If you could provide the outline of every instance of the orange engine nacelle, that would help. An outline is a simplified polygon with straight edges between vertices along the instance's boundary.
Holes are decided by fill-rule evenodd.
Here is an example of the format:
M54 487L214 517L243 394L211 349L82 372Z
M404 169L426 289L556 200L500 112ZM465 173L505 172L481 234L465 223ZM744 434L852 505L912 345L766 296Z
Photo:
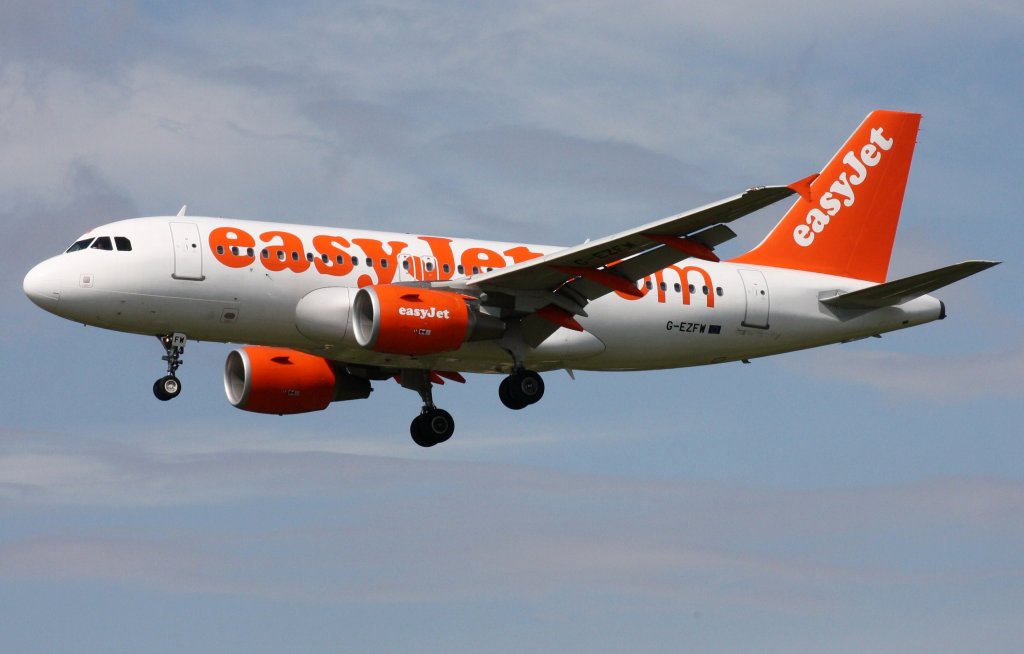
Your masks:
M249 346L231 351L226 361L224 377L225 391L231 405L247 411L275 414L292 414L323 410L333 401L367 398L371 390L369 381L335 369L327 359L293 350L258 346Z
M466 341L500 337L504 330L504 321L470 308L465 296L453 292L395 285L378 285L363 288L357 294L353 303L353 329L356 340L360 346L377 352L407 355L426 355L457 350Z

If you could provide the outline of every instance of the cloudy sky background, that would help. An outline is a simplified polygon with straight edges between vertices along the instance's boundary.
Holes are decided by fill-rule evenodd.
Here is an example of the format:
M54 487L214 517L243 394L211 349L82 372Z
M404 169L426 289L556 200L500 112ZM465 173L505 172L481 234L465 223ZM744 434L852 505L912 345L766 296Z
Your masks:
M23 652L368 651L1019 652L1024 642L1024 409L1024 313L1021 309L1024 13L1017 2L728 3L495 2L75 3L7 0L0 8L0 295L4 307L0 349L0 650ZM496 400L497 378L473 376L465 387L443 386L434 396L459 421L456 437L443 447L422 451L407 436L419 398L393 384L380 384L371 401L341 404L319 414L284 418L247 415L228 406L220 382L226 344L189 344L180 399L158 404L149 387L163 371L157 342L64 322L32 306L20 291L23 273L95 225L132 216L173 214L186 202L191 213L570 245L763 184L786 183L816 171L874 107L920 111L924 118L890 274L908 275L969 258L1003 259L1005 264L942 291L949 319L875 340L715 368L628 374L548 374L545 401L512 414ZM722 251L732 256L757 243L782 213L775 207L733 225L741 234Z

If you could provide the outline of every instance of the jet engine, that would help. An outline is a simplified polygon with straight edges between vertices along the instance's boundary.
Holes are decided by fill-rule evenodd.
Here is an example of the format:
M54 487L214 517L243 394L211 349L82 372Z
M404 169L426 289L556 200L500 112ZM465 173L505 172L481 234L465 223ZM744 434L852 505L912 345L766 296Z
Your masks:
M224 382L226 395L233 406L247 411L282 415L324 410L331 402L367 398L372 390L367 379L352 375L323 358L293 350L258 346L247 346L230 352L225 363Z
M478 308L469 304L470 298L455 292L394 285L367 286L357 293L353 302L352 327L356 341L360 346L381 353L415 355L433 354L457 350L464 342L499 338L505 330L505 323L496 317L480 312Z

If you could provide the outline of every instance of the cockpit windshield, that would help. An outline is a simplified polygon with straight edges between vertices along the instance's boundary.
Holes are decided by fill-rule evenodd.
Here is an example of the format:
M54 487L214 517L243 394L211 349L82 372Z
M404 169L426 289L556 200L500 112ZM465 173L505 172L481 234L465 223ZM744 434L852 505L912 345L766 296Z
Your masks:
M103 250L110 251L114 250L121 251L132 251L132 246L131 242L128 238L121 236L116 236L112 238L108 236L102 236L87 238L77 241L68 248L64 253L69 253L87 249Z
M88 248L94 239L92 238L88 238L77 241L69 247L66 251L66 253L74 252Z

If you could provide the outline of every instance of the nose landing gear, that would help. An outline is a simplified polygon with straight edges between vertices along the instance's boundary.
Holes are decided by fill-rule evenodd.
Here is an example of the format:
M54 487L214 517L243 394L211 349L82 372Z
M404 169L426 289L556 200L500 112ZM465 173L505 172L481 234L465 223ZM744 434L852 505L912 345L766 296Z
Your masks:
M162 358L167 364L167 375L159 379L154 383L153 392L156 398L162 401L167 401L176 397L180 394L182 386L180 381L176 376L176 370L183 363L181 356L185 348L187 339L185 333L175 333L168 335L162 335L158 337L166 353Z

